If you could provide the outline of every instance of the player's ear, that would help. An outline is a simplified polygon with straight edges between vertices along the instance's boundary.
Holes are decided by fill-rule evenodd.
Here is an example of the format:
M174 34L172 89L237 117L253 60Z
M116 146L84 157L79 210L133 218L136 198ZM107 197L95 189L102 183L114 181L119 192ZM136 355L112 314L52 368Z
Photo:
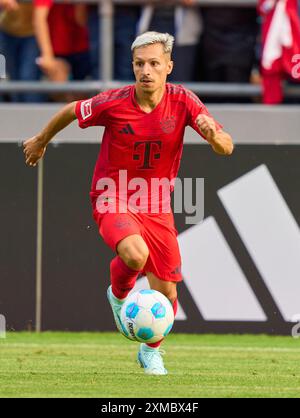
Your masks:
M168 74L169 76L172 72L174 67L174 63L171 59L168 63L167 75Z

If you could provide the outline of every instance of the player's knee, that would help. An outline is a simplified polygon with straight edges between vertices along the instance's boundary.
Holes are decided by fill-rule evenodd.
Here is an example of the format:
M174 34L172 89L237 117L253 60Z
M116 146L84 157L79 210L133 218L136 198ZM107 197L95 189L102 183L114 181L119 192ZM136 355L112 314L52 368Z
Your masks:
M128 259L127 264L129 267L135 270L142 270L146 263L148 256L146 253L137 253L133 255Z
M149 255L149 251L148 247L142 237L138 236L132 236L127 238L126 238L120 242L117 248L118 253L127 266L133 269L138 271L142 270L146 263Z
M149 255L149 251L146 245L145 247L139 248L127 248L123 253L123 260L127 265L129 267L135 270L142 270L146 263Z

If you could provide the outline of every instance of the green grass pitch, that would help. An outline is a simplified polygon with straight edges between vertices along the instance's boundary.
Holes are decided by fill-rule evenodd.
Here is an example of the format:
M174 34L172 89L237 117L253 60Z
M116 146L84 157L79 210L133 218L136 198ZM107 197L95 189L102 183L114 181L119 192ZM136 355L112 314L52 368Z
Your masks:
M96 397L105 398L116 397L139 398L214 397L300 397L300 340L289 337L251 336L229 335L223 336L170 334L162 347L166 351L165 364L170 374L166 376L147 376L135 361L138 344L127 340L117 333L15 333L8 333L6 339L0 339L0 397Z

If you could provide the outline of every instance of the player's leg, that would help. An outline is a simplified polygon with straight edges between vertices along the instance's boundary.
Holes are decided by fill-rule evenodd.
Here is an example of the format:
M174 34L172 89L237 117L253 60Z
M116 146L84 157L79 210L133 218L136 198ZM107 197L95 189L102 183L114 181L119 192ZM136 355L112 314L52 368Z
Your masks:
M177 238L177 232L175 228L172 214L163 214L156 217L144 217L144 227L143 236L150 252L144 271L146 273L151 289L159 291L165 295L169 299L173 306L174 314L176 314L177 308L177 283L182 280L181 269L181 258ZM141 344L138 354L138 362L144 369L146 374L158 374L162 375L167 374L163 361L159 347L162 341L152 344Z
M118 255L112 260L110 268L111 274L112 291L114 296L119 299L125 299L134 286L139 273L142 271L147 261L149 254L148 246L140 235L134 234L136 235L131 235L121 240L118 244L116 249Z
M122 307L128 294L133 288L137 278L146 263L149 253L148 247L140 235L134 234L136 235L131 235L121 240L118 244L116 249L118 254L112 261L110 266L111 278L111 286L108 287L107 296L112 309L116 325L119 331L126 336L126 332L123 328L123 325L120 316Z
M149 253L147 246L141 235L141 229L137 219L132 214L126 213L122 214L116 213L107 213L99 217L96 211L94 217L99 226L99 231L104 241L117 255L112 261L111 265L112 285L119 298L125 298L131 289L123 288L124 284L123 281L126 282L126 276L136 277L146 263Z
M166 296L169 299L173 306L177 301L177 282L163 280L159 278L151 272L147 272L147 276L149 284L151 289L156 290L160 292Z
M141 366L145 369L145 373L150 374L164 375L167 374L167 370L165 369L162 357L159 348L163 340L156 343L141 344L140 349L138 353L138 361ZM151 272L147 272L147 276L149 283L151 289L159 291L163 294L169 299L172 304L175 317L177 310L177 283L169 281L161 280Z
M128 294L133 287L140 272L143 268L147 260L149 254L149 250L140 233L140 227L135 218L128 214L112 214L108 213L100 219L100 223L99 231L104 240L111 248L117 252L117 256L112 261L110 266L111 280L111 285L108 289L107 294L108 299L111 306L116 324L119 331L125 335L120 318L121 308Z
M149 284L151 289L156 290L160 292L166 296L170 301L173 307L174 314L174 318L176 316L178 303L177 302L177 282L166 281L160 279L152 273L151 272L147 272L147 276ZM152 343L146 344L150 347L155 348L159 347L161 343L163 340L160 341L155 343Z

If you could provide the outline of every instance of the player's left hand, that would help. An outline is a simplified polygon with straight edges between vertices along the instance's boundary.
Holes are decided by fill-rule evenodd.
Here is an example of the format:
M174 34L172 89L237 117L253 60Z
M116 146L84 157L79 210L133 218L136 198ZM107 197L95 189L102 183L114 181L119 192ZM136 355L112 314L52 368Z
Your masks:
M208 117L210 116L200 114L197 118L196 122L201 133L208 141L209 142L213 141L217 132L217 128L213 119L214 118Z

